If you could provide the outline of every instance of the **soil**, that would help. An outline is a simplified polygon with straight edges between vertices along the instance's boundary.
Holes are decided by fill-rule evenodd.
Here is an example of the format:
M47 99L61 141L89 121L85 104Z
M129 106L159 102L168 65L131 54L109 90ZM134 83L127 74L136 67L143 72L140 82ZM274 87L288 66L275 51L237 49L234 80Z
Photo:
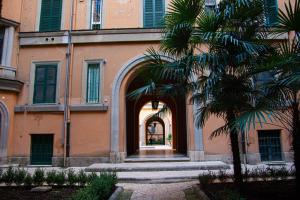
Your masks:
M61 200L70 199L70 198L76 191L80 189L81 188L73 188L67 187L53 188L51 191L47 192L31 192L30 189L32 188L18 187L0 187L0 200Z
M300 198L296 196L295 181L293 180L289 180L287 181L259 181L244 183L244 186L241 192L241 197L248 200L295 200ZM214 198L214 197L217 193L222 194L222 191L226 190L235 191L236 191L234 186L233 183L215 183L207 186L204 191L212 200L216 199L220 199L218 198ZM224 195L222 199L226 199L224 197Z

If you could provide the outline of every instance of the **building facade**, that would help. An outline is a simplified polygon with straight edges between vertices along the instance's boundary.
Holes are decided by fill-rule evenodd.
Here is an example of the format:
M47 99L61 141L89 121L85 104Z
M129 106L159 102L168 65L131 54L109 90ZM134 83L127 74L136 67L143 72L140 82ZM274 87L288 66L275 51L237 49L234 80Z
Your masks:
M65 164L73 166L83 166L97 162L123 162L126 157L137 152L139 148L139 113L143 106L153 100L154 96L146 96L135 101L126 99L127 94L139 86L138 70L144 66L147 61L144 55L147 49L151 47L157 48L162 37L161 29L163 17L171 0L1 0L0 36L1 60L0 71L0 163L16 163L24 165L48 165L59 166ZM167 105L171 111L172 147L176 152L187 155L191 161L216 160L231 162L231 154L228 136L220 136L209 140L211 132L224 123L222 120L212 116L203 128L197 128L193 122L194 107L184 98L180 99L164 98L157 99ZM251 131L246 137L247 145L247 162L292 161L291 141L288 132L275 125L268 125ZM271 13L266 18L266 22L271 24L278 7L283 7L284 0L267 0L267 5ZM215 1L206 1L206 7L215 6Z

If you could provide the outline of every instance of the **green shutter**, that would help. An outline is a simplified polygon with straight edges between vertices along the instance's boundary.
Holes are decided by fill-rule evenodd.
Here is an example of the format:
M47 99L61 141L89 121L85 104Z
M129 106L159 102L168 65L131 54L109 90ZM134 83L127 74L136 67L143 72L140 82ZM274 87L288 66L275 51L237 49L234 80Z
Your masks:
M56 99L56 92L57 72L57 65L38 65L36 66L35 75L34 90L33 103L55 103Z
M98 64L88 64L87 77L87 99L86 97L87 103L99 103L99 99L100 95L99 93L100 85L100 65Z
M40 23L40 30L41 32L48 31L59 31L61 27L61 22L62 4L62 0L42 0L41 8Z
M265 14L266 24L267 26L271 26L276 25L277 21L278 13L278 9L277 0L264 0L265 6Z
M34 134L32 135L31 136L31 153L30 160L32 165L50 165L52 164L53 150L53 134Z
M147 28L157 27L161 27L163 26L163 22L165 10L164 5L164 0L144 0L144 27Z

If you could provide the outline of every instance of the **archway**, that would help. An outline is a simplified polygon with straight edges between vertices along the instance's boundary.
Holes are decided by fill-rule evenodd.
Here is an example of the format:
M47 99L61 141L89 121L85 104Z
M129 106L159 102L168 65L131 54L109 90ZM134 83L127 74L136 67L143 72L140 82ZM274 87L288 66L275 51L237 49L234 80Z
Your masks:
M126 145L127 143L126 149L127 155L139 154L141 151L139 143L140 134L139 127L139 115L140 111L145 104L153 100L157 100L161 102L167 106L171 110L172 114L172 131L173 135L172 140L172 144L173 148L171 154L175 153L186 154L187 152L187 142L186 119L186 110L185 97L183 96L174 98L170 96L158 96L153 94L151 95L143 95L136 99L132 99L128 98L126 100ZM144 79L137 74L136 73L134 77L129 83L125 94L129 94L133 91L139 88L145 84ZM157 118L153 118L153 120L158 120ZM161 155L165 155L164 151Z
M129 85L137 75L137 70L144 66L148 58L144 55L140 55L131 59L123 65L116 75L112 85L111 108L111 145L110 158L111 162L123 162L127 155L128 155L127 151L128 147L127 141L128 125L127 120L128 118L126 110L127 110L126 93ZM202 129L198 129L197 127L192 125L193 119L188 115L186 115L187 111L189 113L198 108L195 107L194 109L186 105L186 100L183 96L182 98L177 98L174 104L174 99L165 99L174 105L173 109L175 113L179 113L183 115L185 119L176 124L182 125L181 128L175 126L171 128L175 130L181 134L178 135L185 135L181 138L175 138L176 136L173 137L174 144L172 145L177 146L176 141L182 141L179 143L184 143L181 148L177 148L177 151L181 151L186 153L187 149L187 144L188 142L188 155L191 160L203 160L204 156L203 150L202 135ZM189 140L187 141L187 124L189 124L189 137L188 135ZM161 58L167 62L170 61L168 57L161 56ZM178 122L178 115L176 115L175 121ZM186 117L190 118L188 123ZM184 105L178 107L177 105ZM148 101L152 100L148 98ZM195 140L192 138L196 138Z
M7 156L7 147L8 137L9 119L9 115L8 110L5 104L1 101L0 102L0 163L3 162L5 162L5 160Z

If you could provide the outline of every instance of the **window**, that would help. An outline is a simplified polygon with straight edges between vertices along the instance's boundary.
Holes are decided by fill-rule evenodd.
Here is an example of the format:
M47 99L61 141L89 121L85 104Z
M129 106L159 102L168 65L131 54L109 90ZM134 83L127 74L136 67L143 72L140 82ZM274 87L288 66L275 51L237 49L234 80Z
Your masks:
M61 27L61 22L62 4L62 0L42 0L41 9L40 21L40 25L39 29L41 32L52 31L59 31Z
M33 103L55 103L56 101L56 93L57 73L57 65L55 64L46 64L44 65L36 65L35 72L34 88Z
M32 165L50 165L52 164L53 150L53 134L32 134L31 137L31 153L30 160Z
M271 26L276 25L277 21L278 13L278 9L277 0L264 0L265 17L265 22L267 26Z
M5 49L3 49L4 43L5 29L5 27L0 27L0 64L2 59L3 54L3 50Z
M259 146L259 150L261 157L261 161L280 161L282 160L280 136L280 131L278 130L264 130L262 131L258 131Z
M98 63L89 63L87 69L87 79L86 98L86 102L89 103L99 103L100 99L100 64Z
M164 0L144 0L144 26L145 28L162 27L164 23L164 17L165 11L164 4Z
M92 0L92 6L91 10L92 8L91 17L91 29L101 29L102 23L102 0Z

